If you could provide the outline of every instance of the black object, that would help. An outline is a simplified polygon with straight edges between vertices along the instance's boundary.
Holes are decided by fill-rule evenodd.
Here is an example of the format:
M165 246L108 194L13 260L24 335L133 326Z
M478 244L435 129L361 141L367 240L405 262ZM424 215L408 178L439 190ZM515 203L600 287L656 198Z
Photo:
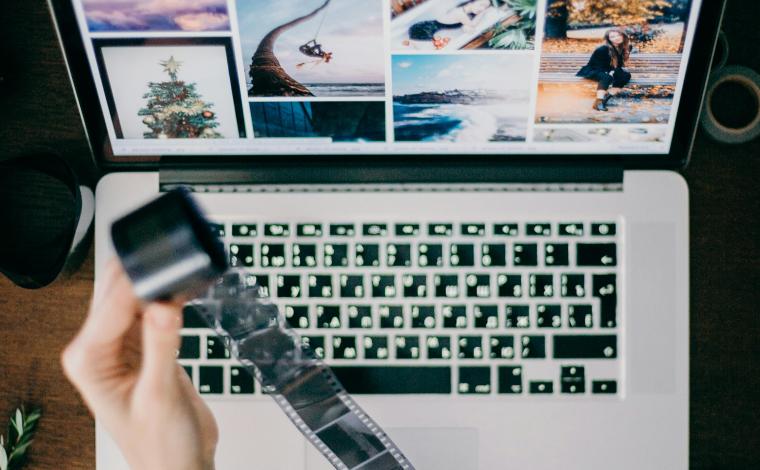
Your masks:
M187 191L180 189L170 192L115 222L112 227L112 237L114 246L133 285L137 296L146 301L177 299L189 300L206 289L227 270L227 262L223 246L206 221L200 209L194 202Z
M69 166L60 158L51 154L41 154L21 157L0 163L0 224L3 228L0 232L0 272L21 287L32 289L44 287L53 282L63 270L71 250L80 216L82 202L77 177Z

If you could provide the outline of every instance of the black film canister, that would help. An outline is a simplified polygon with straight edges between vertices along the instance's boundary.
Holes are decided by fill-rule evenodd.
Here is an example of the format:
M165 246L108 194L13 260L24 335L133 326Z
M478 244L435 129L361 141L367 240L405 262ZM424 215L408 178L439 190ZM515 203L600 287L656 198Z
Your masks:
M111 231L114 247L133 285L136 295L144 301L187 300L194 298L205 290L227 270L227 261L223 245L213 232L208 222L187 190L173 190L113 223Z

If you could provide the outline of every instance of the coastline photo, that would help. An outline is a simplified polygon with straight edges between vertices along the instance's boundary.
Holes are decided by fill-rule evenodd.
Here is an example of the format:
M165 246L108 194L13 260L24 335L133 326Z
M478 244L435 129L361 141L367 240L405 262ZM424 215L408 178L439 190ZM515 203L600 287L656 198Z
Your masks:
M282 0L275 2L267 0L239 0L237 4L244 63L246 68L248 94L252 97L382 97L385 93L385 54L383 36L382 0Z
M81 0L89 30L93 32L139 31L229 31L230 25L226 0L196 0L192 2L180 2L173 0Z
M391 0L391 46L394 52L424 51L431 52L439 51L443 52L462 49L534 49L537 0Z
M686 31L691 8L691 0L632 0L624 2L613 0L552 0L547 5L545 35L542 48L536 116L536 123L631 123L666 124L670 118L676 85L679 76Z
M453 142L470 142L475 143L525 141L529 116L530 78L533 60L530 56L488 55L401 55L393 57L393 95L394 133L396 141Z

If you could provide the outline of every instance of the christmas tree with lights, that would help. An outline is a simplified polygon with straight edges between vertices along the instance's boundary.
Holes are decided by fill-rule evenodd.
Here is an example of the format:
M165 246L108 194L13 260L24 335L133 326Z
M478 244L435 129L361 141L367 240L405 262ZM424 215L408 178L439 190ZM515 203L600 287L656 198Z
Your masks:
M223 136L214 130L218 125L215 114L211 109L214 105L203 101L197 91L195 83L187 83L178 79L177 73L182 64L172 56L167 60L161 61L160 65L164 67L164 72L168 73L170 81L156 82L149 82L149 91L142 97L148 101L147 105L138 112L138 116L145 116L142 121L151 130L143 133L145 139L208 138L219 138Z

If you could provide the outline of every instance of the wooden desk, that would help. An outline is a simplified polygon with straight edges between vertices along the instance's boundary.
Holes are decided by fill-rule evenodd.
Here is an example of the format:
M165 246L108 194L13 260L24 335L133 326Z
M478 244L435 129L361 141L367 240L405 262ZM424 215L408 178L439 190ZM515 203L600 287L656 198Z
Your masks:
M759 254L760 226L757 220L760 213L760 141L737 147L722 147L700 137L697 142L692 163L685 173L691 189L691 304L691 467L699 470L760 468L760 375ZM85 314L93 277L91 257L76 275L39 292L22 291L0 277L0 418L3 424L12 407L26 401L42 405L44 412L36 442L32 445L30 469L89 469L94 467L94 435L92 419L60 372L58 353L78 328ZM4 27L0 29L0 43L13 54L10 66L17 67L24 80L16 81L11 97L0 95L0 110L17 115L9 124L4 116L0 121L0 157L15 155L41 142L59 149L91 184L95 179L67 77L43 1L13 0L4 9ZM726 25L731 44L730 63L741 63L760 70L756 26L759 3L754 0L730 0Z

